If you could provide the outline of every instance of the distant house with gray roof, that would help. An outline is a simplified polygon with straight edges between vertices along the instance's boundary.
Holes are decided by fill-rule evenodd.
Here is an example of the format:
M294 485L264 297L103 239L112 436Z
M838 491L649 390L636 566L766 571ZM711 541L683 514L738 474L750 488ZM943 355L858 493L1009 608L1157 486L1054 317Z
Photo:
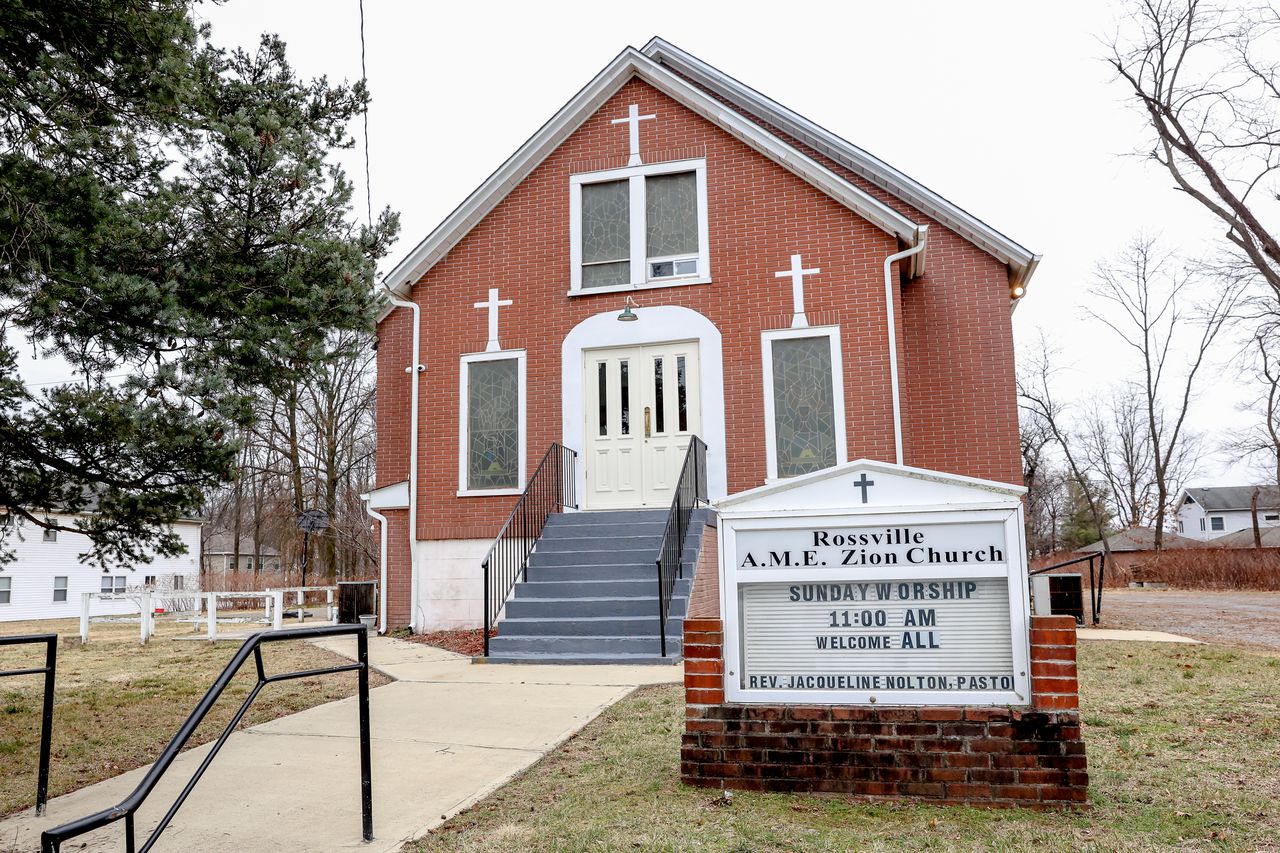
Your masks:
M1178 530L1181 535L1201 541L1213 540L1243 530L1251 530L1253 525L1251 504L1254 491L1258 491L1258 523L1260 527L1280 527L1280 488L1269 486L1208 487L1188 488L1182 494L1178 511Z

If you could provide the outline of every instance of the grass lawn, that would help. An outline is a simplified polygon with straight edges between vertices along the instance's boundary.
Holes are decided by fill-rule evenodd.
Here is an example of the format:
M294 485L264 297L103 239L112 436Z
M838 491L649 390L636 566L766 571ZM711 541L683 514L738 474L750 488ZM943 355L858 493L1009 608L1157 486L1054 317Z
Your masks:
M78 646L78 619L0 624L0 635L56 631L63 637L74 637L76 644L59 647L50 778L51 798L153 761L240 645L240 641L178 641L174 636L192 633L192 625L158 619L156 636L146 648L139 645L137 623L93 623L88 645ZM43 676L0 678L0 817L34 804ZM354 694L357 674L344 673L273 684L262 690L244 724L251 725ZM275 643L263 651L268 673L332 666L345 660L304 642ZM216 738L257 679L251 661L231 684L192 742L193 746ZM0 671L44 665L44 646L0 647ZM371 685L386 683L386 677L371 673Z
M857 803L847 799L736 792L729 802L718 791L683 786L678 780L678 750L683 721L682 693L674 685L643 689L606 712L578 736L509 785L448 822L405 851L616 850L632 849L742 851L799 850L1086 850L1091 851L1280 850L1280 657L1205 646L1087 642L1080 647L1083 718L1091 778L1091 810L1053 813Z

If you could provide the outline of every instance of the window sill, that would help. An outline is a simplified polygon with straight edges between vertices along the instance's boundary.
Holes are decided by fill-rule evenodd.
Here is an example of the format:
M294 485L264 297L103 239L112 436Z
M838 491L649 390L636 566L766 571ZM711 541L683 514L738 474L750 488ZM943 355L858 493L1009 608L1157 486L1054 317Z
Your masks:
M523 494L523 488L512 488L510 489L472 490L458 490L456 494L459 498L470 497L512 496Z
M590 295L649 290L697 285L712 284L711 276L699 276L697 277L664 279L646 282L642 284L631 284L575 289L568 291L567 295L571 297L590 296Z

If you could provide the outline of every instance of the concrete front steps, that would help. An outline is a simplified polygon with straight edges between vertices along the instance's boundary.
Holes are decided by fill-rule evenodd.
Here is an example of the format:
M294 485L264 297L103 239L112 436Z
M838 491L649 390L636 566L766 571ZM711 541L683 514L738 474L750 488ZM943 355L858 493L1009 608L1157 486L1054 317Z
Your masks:
M490 663L672 664L681 661L682 627L703 530L710 516L707 509L696 510L683 549L684 577L677 581L667 623L667 657L661 657L656 560L668 513L667 509L566 513L550 517L530 559L526 581L517 583L496 628L499 634L490 641Z

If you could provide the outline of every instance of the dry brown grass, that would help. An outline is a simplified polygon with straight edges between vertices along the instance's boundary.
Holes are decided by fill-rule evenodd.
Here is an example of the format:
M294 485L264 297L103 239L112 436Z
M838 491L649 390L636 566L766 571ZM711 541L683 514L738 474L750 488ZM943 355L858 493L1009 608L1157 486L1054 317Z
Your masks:
M50 796L56 796L152 762L238 648L240 643L174 639L192 632L192 625L162 618L157 621L157 637L146 647L139 646L137 623L93 623L89 645L69 644L59 647L55 701ZM0 679L0 817L34 804L42 690L41 676ZM252 725L355 694L356 674L344 673L273 684L261 692L244 724ZM304 641L273 644L263 652L269 673L332 666L344 660ZM219 733L253 685L255 676L250 665L235 679L191 742L192 746L209 741ZM0 623L0 635L55 631L65 638L78 638L78 620ZM43 646L0 648L0 671L43 664ZM388 679L374 671L370 684L384 684Z
M1136 554L1117 554L1107 563L1105 581L1106 587L1126 587L1135 580L1158 580L1179 588L1198 589L1245 589L1271 591L1280 590L1280 551L1273 549L1179 548L1162 552L1158 557L1147 552ZM1037 558L1031 562L1033 569L1076 558L1079 554L1061 553ZM1082 562L1061 571L1084 573L1087 586L1088 564Z
M1091 642L1080 647L1082 710L1091 781L1089 811L1043 812L938 807L905 803L860 803L846 798L737 792L729 802L717 791L682 786L677 775L685 706L680 686L644 688L605 712L577 736L514 781L405 848L407 853L603 850L719 851L738 853L753 851L1084 851L1088 853L1164 853L1168 851L1280 851L1280 657L1201 646Z

